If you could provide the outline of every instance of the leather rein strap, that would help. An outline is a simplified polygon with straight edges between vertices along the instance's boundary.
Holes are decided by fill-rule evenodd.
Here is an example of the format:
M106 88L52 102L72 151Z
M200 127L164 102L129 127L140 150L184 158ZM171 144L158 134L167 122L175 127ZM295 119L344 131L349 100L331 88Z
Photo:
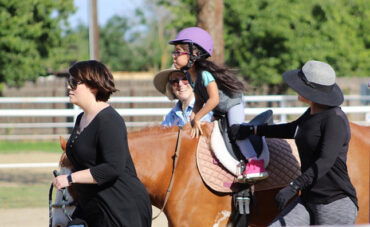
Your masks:
M174 180L175 172L179 155L180 151L181 143L181 138L182 126L179 126L178 136L177 140L175 153L173 157L174 161L173 164L173 168L171 177L170 181L166 194L165 198L164 203L159 213L154 217L151 219L153 220L159 217L159 216L163 211L165 207L171 192Z

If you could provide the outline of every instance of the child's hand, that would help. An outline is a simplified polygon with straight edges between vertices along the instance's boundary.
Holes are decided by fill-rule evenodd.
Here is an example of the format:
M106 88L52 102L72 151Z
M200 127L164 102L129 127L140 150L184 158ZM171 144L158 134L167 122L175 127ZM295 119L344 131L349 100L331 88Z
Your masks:
M193 111L190 116L190 121L193 121L195 117L195 113Z
M195 117L191 122L192 128L191 134L191 138L197 138L201 135L203 134L201 127L201 124L199 119L198 121Z

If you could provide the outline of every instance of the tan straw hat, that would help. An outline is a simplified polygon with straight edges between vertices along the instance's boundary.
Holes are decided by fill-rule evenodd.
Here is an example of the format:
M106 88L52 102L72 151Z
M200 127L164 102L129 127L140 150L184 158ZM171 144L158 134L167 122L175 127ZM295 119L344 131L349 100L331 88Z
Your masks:
M156 89L160 92L165 95L171 100L177 99L176 98L174 94L173 95L172 89L169 83L168 84L169 79L169 75L170 76L172 72L177 72L175 71L181 72L180 70L174 69L168 69L161 71L155 75L154 80L153 78L153 83Z

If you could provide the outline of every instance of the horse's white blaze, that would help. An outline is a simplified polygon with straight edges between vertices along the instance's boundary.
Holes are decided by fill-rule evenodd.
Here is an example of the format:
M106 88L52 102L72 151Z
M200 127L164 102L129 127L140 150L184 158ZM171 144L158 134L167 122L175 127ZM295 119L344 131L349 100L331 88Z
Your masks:
M215 224L214 222L213 227L219 227L220 223L230 217L231 213L230 211L224 210L220 212L219 212L216 217Z
M52 211L52 227L61 226L63 227L67 225L69 221L62 208L53 208ZM61 191L57 191L55 200L53 204L62 204L62 197L63 195ZM61 167L60 171L60 175L70 174L71 170L70 169L65 167ZM66 210L69 215L72 215L75 209L75 206L66 206ZM72 197L69 193L67 189L66 191L66 195L68 199L68 203L74 202Z

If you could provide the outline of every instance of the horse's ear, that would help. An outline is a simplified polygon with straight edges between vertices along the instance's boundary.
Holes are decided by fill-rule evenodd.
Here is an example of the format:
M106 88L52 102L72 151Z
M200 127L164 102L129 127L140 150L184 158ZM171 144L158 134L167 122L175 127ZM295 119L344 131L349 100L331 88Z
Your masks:
M65 152L66 150L66 145L67 141L63 138L65 137L60 136L60 145L63 151Z

